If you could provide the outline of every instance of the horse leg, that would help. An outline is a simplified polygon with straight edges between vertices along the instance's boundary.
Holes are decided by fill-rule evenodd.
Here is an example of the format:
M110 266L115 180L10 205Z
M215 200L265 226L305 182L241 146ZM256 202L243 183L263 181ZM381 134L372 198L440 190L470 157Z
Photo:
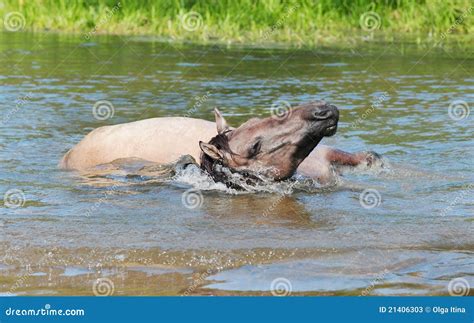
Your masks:
M342 166L357 166L361 164L365 165L369 167L373 165L375 161L380 160L381 156L377 153L372 151L366 152L351 153L345 152L341 150L327 147L325 153L325 157L328 162L333 165Z
M328 147L323 145L318 145L309 155L298 167L297 172L302 175L313 178L322 184L328 184L332 182L335 178L334 174L334 170L332 166L328 161L326 157Z
M368 152L350 153L323 145L318 145L300 165L297 170L299 174L313 178L324 184L330 183L335 179L334 174L339 173L336 166L352 166L365 165L369 167L378 160L381 160L381 156L374 152Z

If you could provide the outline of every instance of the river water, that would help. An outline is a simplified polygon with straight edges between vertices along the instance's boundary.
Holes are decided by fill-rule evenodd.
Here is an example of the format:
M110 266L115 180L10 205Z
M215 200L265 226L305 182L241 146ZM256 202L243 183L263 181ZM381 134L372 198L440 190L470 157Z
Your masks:
M240 48L172 44L131 37L96 37L92 43L75 36L0 32L0 105L3 119L0 130L0 193L5 197L0 212L0 293L19 295L90 295L103 293L117 295L259 295L284 294L301 295L445 295L457 284L474 286L473 183L473 118L469 113L474 100L474 63L472 56L433 50L406 50L406 46L385 44L349 49L324 48L312 50ZM322 143L348 151L373 150L384 156L384 165L368 169L345 169L335 185L321 187L298 177L299 187L289 183L276 184L265 190L236 194L210 182L189 168L166 177L140 176L122 169L106 174L84 174L56 169L62 155L95 127L163 116L188 116L213 120L212 107L219 106L231 125L237 125L254 116L268 116L278 99L295 104L316 99L324 99L340 107L339 132ZM99 100L108 100L114 107L107 115L93 115L93 105ZM195 192L199 204L192 209L183 201L186 193Z

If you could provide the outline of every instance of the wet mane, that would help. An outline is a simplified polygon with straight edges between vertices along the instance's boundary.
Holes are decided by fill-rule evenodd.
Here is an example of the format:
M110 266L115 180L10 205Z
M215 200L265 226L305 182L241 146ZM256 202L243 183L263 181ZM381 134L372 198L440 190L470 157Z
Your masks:
M238 172L235 170L230 168L222 163L222 161L212 159L212 158L202 152L201 151L200 162L200 168L210 175L215 182L220 182L231 188L238 189L244 189L239 184L234 181L233 182L229 176L229 173L239 173L243 175L247 180L249 184L253 181L257 181L260 179L254 175L247 172ZM224 134L219 134L213 138L208 142L220 150L228 153L231 155L236 155L231 149L229 143L229 138ZM225 168L228 172L223 172Z
M216 165L224 166L221 161L215 160L210 157L202 152L201 151L200 161L200 165L201 169L211 176L215 182L222 182L228 185L228 176L221 171L216 170ZM221 150L229 153L232 155L234 155L229 145L229 141L228 137L224 134L219 134L213 138L208 142Z

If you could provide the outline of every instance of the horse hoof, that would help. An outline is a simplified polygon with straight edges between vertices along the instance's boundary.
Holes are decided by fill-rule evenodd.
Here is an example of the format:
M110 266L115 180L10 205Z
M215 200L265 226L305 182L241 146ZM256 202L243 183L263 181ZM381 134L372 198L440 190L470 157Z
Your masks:
M367 166L370 167L376 164L380 165L380 167L383 167L384 163L381 155L373 151L367 151L369 152L365 152L365 159L367 163Z

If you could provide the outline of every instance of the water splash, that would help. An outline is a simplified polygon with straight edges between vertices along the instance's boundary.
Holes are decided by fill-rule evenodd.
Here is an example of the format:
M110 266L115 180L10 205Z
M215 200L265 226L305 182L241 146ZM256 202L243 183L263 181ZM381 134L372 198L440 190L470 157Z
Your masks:
M334 180L324 186L314 179L296 174L286 181L275 181L266 177L254 174L255 179L250 182L248 177L225 168L221 169L228 177L230 182L241 189L230 188L223 183L216 182L207 174L203 171L191 156L185 155L174 162L167 164L157 164L135 158L127 158L116 160L110 163L98 166L80 175L82 182L88 186L128 186L160 184L166 184L182 186L183 184L202 191L218 191L233 195L257 193L270 193L282 195L290 195L296 192L316 192L333 187L342 181L334 170Z

